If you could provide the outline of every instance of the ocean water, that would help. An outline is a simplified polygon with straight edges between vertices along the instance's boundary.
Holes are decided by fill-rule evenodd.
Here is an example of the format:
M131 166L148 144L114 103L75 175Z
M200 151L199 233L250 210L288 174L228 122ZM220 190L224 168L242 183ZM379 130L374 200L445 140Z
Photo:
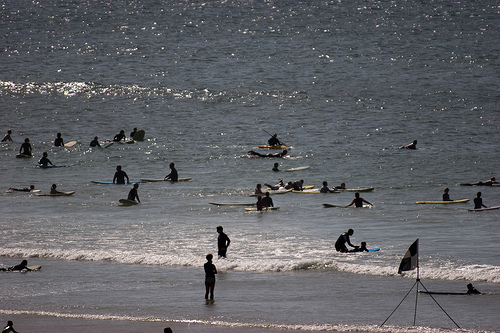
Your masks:
M1 273L1 318L17 313L36 314L44 317L189 322L232 327L283 328L311 331L352 331L375 332L414 284L417 271L396 274L401 258L417 237L420 241L420 279L428 290L462 292L471 281L483 296L436 296L436 300L465 332L498 331L500 300L500 210L476 213L468 211L474 204L418 205L415 201L438 200L447 186L453 199L473 199L480 190L486 206L500 205L500 187L457 186L499 176L499 7L495 1L438 1L291 1L286 3L270 1L54 1L3 2L0 11L0 102L0 131L13 130L13 143L2 143L0 155L1 217L0 267L18 264L23 258L44 268L28 274ZM360 195L375 205L370 209L323 208L322 203L347 205L355 194L285 194L272 196L278 212L246 213L241 206L212 206L208 202L248 202L257 183L276 183L280 177L287 181L303 179L306 185L346 183L348 188L375 187ZM383 332L452 331L456 326L429 296L419 295L415 329L413 325L415 295L405 300L383 328ZM96 185L91 180L111 181L116 167L121 164L132 180L164 177L174 161L181 177L191 177L192 181L147 183L139 185L140 206L121 207L117 200L126 197L131 185ZM219 271L213 304L204 303L203 267L206 253L216 253L217 225L222 225L232 241L227 259L214 260ZM277 133L280 139L293 147L285 159L248 158L247 152L268 141L268 133ZM369 254L338 254L334 248L335 239L350 227L356 230L351 241L382 249ZM122 129L128 134L134 126L147 131L144 142L89 148L91 138L110 139ZM10 187L34 186L46 194L54 182L61 191L76 191L72 197L51 197L2 192ZM45 150L54 164L71 164L66 168L40 169L34 166ZM35 158L14 158L25 136L30 138ZM65 141L79 141L73 148L52 147L56 132L61 132ZM282 170L305 165L312 168L298 172L270 171L276 160ZM419 150L397 150L417 138Z

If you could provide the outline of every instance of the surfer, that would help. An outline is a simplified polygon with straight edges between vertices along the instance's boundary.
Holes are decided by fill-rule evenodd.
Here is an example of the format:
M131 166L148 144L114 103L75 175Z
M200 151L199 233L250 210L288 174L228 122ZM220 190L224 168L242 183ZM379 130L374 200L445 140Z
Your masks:
M217 272L216 266L212 263L213 258L213 254L207 254L206 257L207 261L204 265L205 277L205 284L206 288L205 299L209 299L209 292L210 294L210 299L213 301L214 297L215 275Z
M24 143L21 145L20 150L20 154L31 156L32 154L32 148L29 141L30 141L29 138L25 138Z
M279 158L283 157L287 155L287 151L286 149L282 151L284 152L276 153L272 154L274 153L263 154L256 152L252 150L247 153L250 156L252 156L264 158Z
M413 142L407 145L403 146L402 146L398 149L417 149L416 144L417 146L417 140L413 140Z
M289 189L293 189L293 182L290 181L283 187L288 190Z
M355 197L352 202L348 205L346 206L348 207L354 204L355 204L355 207L359 208L363 207L363 202L364 202L372 206L373 206L373 204L367 201L361 197L360 196L359 192L355 192Z
M50 192L50 194L61 194L65 192L63 192L57 191L57 186L56 184L52 184Z
M470 295L477 294L481 294L481 292L479 292L476 288L475 289L471 283L468 283L467 286L467 294Z
M11 137L12 131L9 129L1 141L1 142L12 141L13 141Z
M257 184L255 189L254 194L264 194L262 190L262 186L261 184Z
M292 183L293 190L300 191L304 190L303 189L303 185L304 181L303 179L299 180L298 180Z
M126 138L124 130L122 130L118 133L120 134L115 135L114 140L113 138L113 142L120 142L121 140L125 140Z
M133 138L137 132L137 127L134 127L133 131L130 133L130 138L133 139Z
M125 184L125 177L127 180L127 184L129 184L130 183L129 178L126 172L122 170L121 164L116 167L116 171L114 175L113 182L114 184L116 180L116 184Z
M42 158L38 161L39 165L46 167L47 167L49 163L52 165L54 164L48 159L48 153L46 152L44 152Z
M65 146L64 145L64 143L62 138L61 133L57 133L56 138L54 141L54 146L59 147Z
M353 228L348 230L348 231L341 234L337 240L335 244L335 248L337 252L344 252L342 253L349 252L349 251L346 246L346 243L352 247L356 249L359 247L352 244L351 244L350 240L350 236L352 236L354 232Z
M277 162L275 162L273 167L272 170L272 171L279 172L280 170L278 169L279 165L279 163Z
M355 249L347 251L350 252L369 252L369 251L366 246L366 242L361 242L361 243L360 247L356 247Z
M15 191L30 192L34 190L35 188L35 186L34 185L30 185L30 187L18 189L16 188L9 188L10 191Z
M164 180L168 180L176 182L178 181L178 173L174 166L174 163L170 163L169 168L170 166L171 172L166 176L165 176Z
M343 181L340 186L335 186L334 189L340 190L344 190L346 189L346 185Z
M442 198L443 198L443 201L451 201L449 194L449 188L445 188L444 191Z
M29 271L32 270L27 267L28 262L27 261L27 260L23 260L20 264L7 268L8 271L21 271L26 269L27 270Z
M101 147L97 136L95 136L93 140L90 143L90 147Z
M282 145L282 142L277 138L277 134L275 132L268 141L268 145L271 146L275 146Z
M261 211L264 209L262 208L267 208L267 207L264 203L261 196L258 196L257 202L256 203L257 211Z
M478 197L474 198L474 205L475 205L474 209L486 208L488 207L483 204L481 196L482 194L481 192L477 192L477 196Z
M495 177L491 177L490 180L484 181L485 182L481 181L473 184L471 185L482 186L492 186L494 184L499 184L499 182L497 182Z
M271 197L269 192L266 192L264 198L262 198L262 201L265 206L270 207L274 207L273 201Z
M218 236L217 242L218 248L218 254L219 258L224 257L222 258L226 258L227 249L230 243L230 240L228 236L223 231L223 227L219 225L216 229L219 235Z
M132 201L136 201L134 200L137 199L137 202L141 203L139 198L137 188L138 190L139 184L135 183L133 186L133 188L129 191L127 199Z
M7 323L7 326L3 328L2 333L9 333L11 332L16 333L18 332L14 329L13 324L13 322L9 320Z
M327 181L323 181L323 186L320 190L320 193L326 193L335 192L335 189L330 189L328 186L328 185Z
M269 185L271 184L264 183L264 185L268 187L272 190L278 190L282 187L284 187L283 179L281 178L279 178L279 180L278 184L274 185Z

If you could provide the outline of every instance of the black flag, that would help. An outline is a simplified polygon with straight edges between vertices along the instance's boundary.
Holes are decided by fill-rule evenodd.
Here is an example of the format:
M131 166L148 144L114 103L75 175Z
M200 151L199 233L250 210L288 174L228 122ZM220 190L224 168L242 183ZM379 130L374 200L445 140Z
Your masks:
M418 267L418 243L419 239L417 239L409 248L405 254L400 264L398 272L400 275L403 271L407 271L412 270Z

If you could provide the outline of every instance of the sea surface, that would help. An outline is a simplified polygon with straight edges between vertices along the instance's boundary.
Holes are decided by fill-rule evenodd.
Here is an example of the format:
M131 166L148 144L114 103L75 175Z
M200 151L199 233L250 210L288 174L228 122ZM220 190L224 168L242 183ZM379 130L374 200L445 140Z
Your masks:
M0 14L0 134L11 128L13 141L0 145L0 266L9 267L26 258L30 265L42 265L41 271L26 273L0 273L0 322L6 322L11 314L28 314L42 317L198 323L214 326L313 331L404 332L450 331L471 332L497 331L500 326L500 210L469 212L479 190L486 206L500 206L500 187L457 186L500 176L500 41L500 7L497 1L293 1L103 1L1 1ZM320 187L324 180L332 186L345 182L348 188L375 187L360 195L375 206L367 209L323 208L322 203L348 205L355 193L272 195L277 211L245 213L243 206L214 206L208 202L254 202L257 198L248 196L258 183L276 184L280 178ZM141 204L124 208L117 200L125 198L132 185L97 185L90 181L111 181L117 164L122 166L132 180L165 177L173 161L181 177L192 177L191 181L142 183L139 188ZM221 224L231 240L227 259L214 259L218 270L214 303L205 303L203 266L207 252L216 254L217 226ZM247 152L267 142L271 133L293 148L285 159L248 158ZM382 249L373 253L340 254L333 249L337 237L351 227L354 231L352 242ZM398 266L407 249L418 238L420 243L419 270L397 274ZM54 183L60 191L76 191L72 196L54 197L4 192L10 187L26 187L32 184L46 194ZM146 130L145 141L104 147L122 129L129 134L134 127ZM463 292L469 282L484 294L479 296L416 295L416 290ZM446 186L452 199L472 199L462 204L415 204L424 200L440 200ZM25 137L30 139L35 157L26 159L15 158ZM44 151L54 164L71 166L43 170L35 166ZM53 147L53 140L59 131L65 141L78 141L72 148ZM308 165L307 171L271 172L275 161L281 170ZM88 147L94 136L99 136L102 148ZM397 149L417 139L417 150Z

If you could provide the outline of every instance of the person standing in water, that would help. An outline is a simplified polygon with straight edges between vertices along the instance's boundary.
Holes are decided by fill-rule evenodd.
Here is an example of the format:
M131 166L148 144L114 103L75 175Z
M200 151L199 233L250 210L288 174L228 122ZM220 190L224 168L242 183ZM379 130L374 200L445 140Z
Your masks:
M99 144L98 138L96 135L93 140L90 143L90 147L101 147L100 142Z
M170 172L166 177L165 175L164 180L168 180L176 182L178 181L178 173L175 167L174 163L170 163L169 168L170 166Z
M62 135L61 133L57 133L56 138L54 141L54 146L59 147L65 146L64 145L64 141L63 143Z
M207 261L204 265L205 277L205 285L206 289L205 298L207 301L209 298L209 293L210 295L210 300L214 300L215 275L217 272L216 266L212 263L213 258L213 254L207 254L206 257Z
M368 204L372 206L374 205L361 197L360 196L359 192L355 192L355 197L352 202L348 205L346 206L348 207L354 204L355 204L355 207L360 208L364 207L363 206L363 202Z
M218 254L219 258L226 258L227 249L231 241L230 240L228 236L223 231L223 227L219 225L216 229L219 235L218 238L217 242L218 246Z
M481 192L477 192L477 196L474 200L474 205L475 205L474 209L487 208L489 208L483 204L481 196L482 194Z
M115 183L116 180L116 184L125 184L125 177L127 180L127 184L129 184L130 183L129 178L125 171L123 171L121 165L119 165L116 167L116 171L113 179L113 183Z

